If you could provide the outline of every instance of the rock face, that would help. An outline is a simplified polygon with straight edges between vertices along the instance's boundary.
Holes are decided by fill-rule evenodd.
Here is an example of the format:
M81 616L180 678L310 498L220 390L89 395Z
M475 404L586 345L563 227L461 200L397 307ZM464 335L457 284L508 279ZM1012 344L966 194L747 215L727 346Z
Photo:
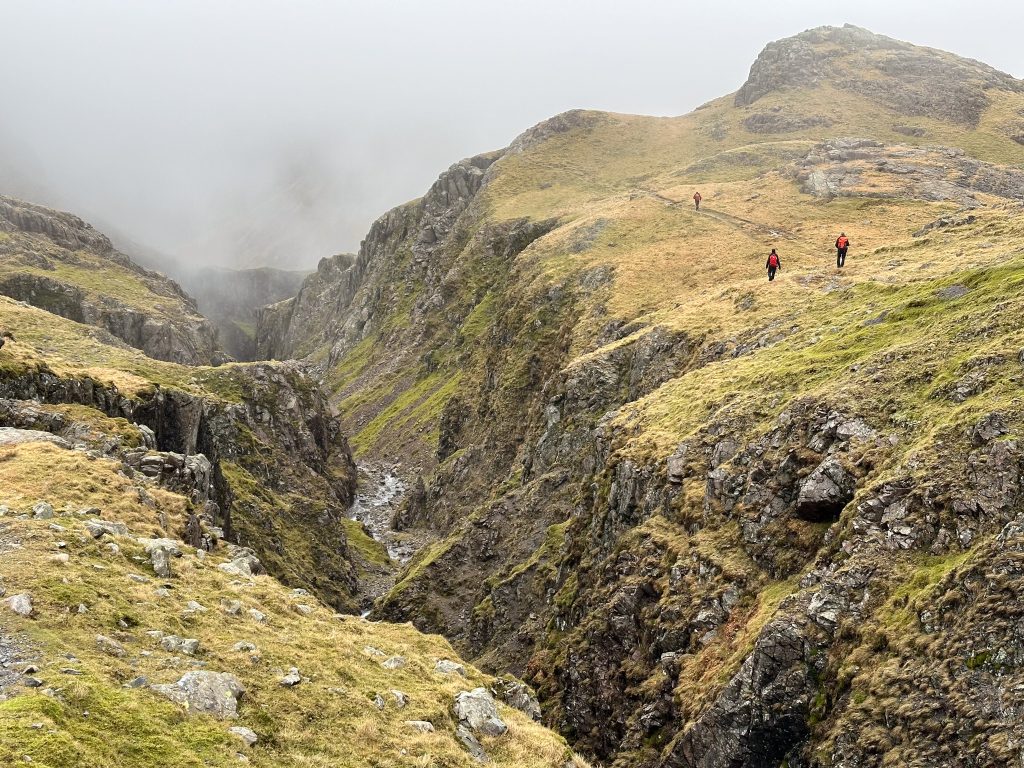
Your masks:
M220 718L232 718L236 716L239 703L245 690L241 683L233 674L205 671L193 671L185 673L176 683L151 686L152 690L183 706L190 713L208 714Z
M780 622L766 628L740 670L715 702L672 748L664 762L664 766L734 766L777 765L784 760L794 745L808 736L807 717L814 688L810 670L805 662L805 642L799 629L793 625Z
M113 248L108 238L97 231L90 225L70 213L60 212L3 196L0 200L0 217L5 223L5 230L16 229L27 233L43 235L61 247L70 250L91 249L101 252L112 252Z
M84 434L67 415L50 418L46 406L85 405L144 427L159 450L127 447L111 440L101 446L106 453L121 460L127 470L188 496L196 511L180 537L198 548L221 537L245 545L234 552L231 564L237 576L250 577L266 569L280 574L291 585L305 587L338 609L355 610L356 573L349 558L344 520L355 491L355 470L349 446L320 389L298 367L263 365L225 369L226 383L247 393L242 401L233 403L167 388L127 398L114 387L86 379L63 378L44 368L0 380L0 418L81 438ZM159 576L172 571L175 547L154 539L149 556ZM91 518L85 527L94 538L126 536L128 527L117 521ZM254 493L254 474L283 494ZM294 569L291 562L311 563L310 568Z
M187 364L212 364L226 359L218 348L215 328L200 314L194 301L174 282L158 273L145 270L114 249L108 239L75 216L0 195L0 232L8 236L0 242L0 293L78 322L101 327L113 336L155 358Z
M396 259L411 259L412 272L430 270L431 256L448 238L458 218L471 203L485 182L486 171L498 156L491 154L470 158L454 165L440 177L422 199L394 209L375 221L356 256L345 254L321 260L316 273L308 278L295 298L261 310L257 333L257 349L260 357L283 359L307 355L320 345L330 343L338 352L368 336L376 327L373 319L386 313L378 294L364 284L368 277L375 283ZM368 270L371 263L374 268L371 276Z

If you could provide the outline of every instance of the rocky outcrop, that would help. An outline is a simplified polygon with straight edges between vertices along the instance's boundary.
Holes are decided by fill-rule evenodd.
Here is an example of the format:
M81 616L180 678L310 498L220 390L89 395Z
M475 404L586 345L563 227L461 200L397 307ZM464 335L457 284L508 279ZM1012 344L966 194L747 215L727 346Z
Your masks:
M193 671L185 674L176 683L150 686L153 691L184 707L187 713L208 714L218 718L236 718L239 703L245 691L244 685L232 674L203 671Z
M332 315L346 311L359 286L361 271L356 269L356 259L348 253L321 259L314 274L305 279L294 297L260 308L257 312L256 354L262 359L285 359L299 357L311 351L323 337L312 332L317 319L328 312Z
M386 275L403 274L405 280L413 281L430 271L432 254L447 243L455 223L484 185L486 169L496 160L496 153L470 158L452 166L438 178L423 198L392 210L374 222L355 257L343 255L321 260L316 273L308 278L295 298L260 313L257 334L257 349L261 357L283 359L306 356L323 345L330 345L332 360L379 328L374 321L395 307L382 303L393 294L377 283ZM372 276L367 270L372 263ZM364 286L369 274L370 284Z
M667 768L726 768L730 766L773 766L782 763L797 744L801 743L809 733L807 721L814 690L813 667L807 663L809 648L802 630L795 623L779 620L766 627L738 673L733 677L717 699L670 749L663 765Z
M14 230L45 236L61 247L69 250L90 249L102 253L110 253L114 250L110 240L87 223L72 214L58 211L7 197L0 197L0 228L6 231Z
M218 349L216 330L199 312L195 302L175 283L161 274L143 269L112 247L109 240L77 217L10 198L0 196L0 232L9 235L0 242L0 293L75 321L99 327L153 358L186 364L216 364L227 359Z
M960 149L941 147L915 147L899 145L885 145L875 140L860 138L844 138L826 141L812 149L797 165L794 174L805 193L821 198L852 197L900 198L933 201L952 201L966 208L980 206L979 193L1012 199L1024 199L1024 172L1010 167L993 165L973 159Z

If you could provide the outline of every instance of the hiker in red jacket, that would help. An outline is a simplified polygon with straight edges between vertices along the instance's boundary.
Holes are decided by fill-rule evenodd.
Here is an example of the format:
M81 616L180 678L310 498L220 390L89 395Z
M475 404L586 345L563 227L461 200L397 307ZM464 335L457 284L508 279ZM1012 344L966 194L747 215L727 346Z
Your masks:
M767 259L766 266L769 281L774 281L777 271L781 271L781 260L773 247Z
M699 208L702 198L702 197L698 190L694 195L693 199L695 203L695 209L699 212Z
M837 251L837 268L841 268L844 266L848 248L849 246L849 240L845 234L846 233L841 233L835 244Z

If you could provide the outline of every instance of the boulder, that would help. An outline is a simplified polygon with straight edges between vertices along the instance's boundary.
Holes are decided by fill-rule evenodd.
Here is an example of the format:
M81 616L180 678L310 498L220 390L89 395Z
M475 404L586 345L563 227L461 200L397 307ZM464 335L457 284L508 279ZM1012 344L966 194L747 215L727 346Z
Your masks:
M115 640L104 635L97 635L95 641L98 649L104 653L114 656L121 657L126 656L126 650L120 643Z
M264 572L262 565L258 558L250 551L245 551L226 563L221 563L218 567L221 571L229 575L238 576L249 578Z
M168 552L164 549L154 549L150 554L151 563L155 574L161 578L171 578L170 558Z
M496 702L492 695L482 686L469 691L463 691L456 695L453 709L457 721L467 727L474 732L489 736L501 736L507 731L507 726L498 714Z
M225 599L221 601L221 607L224 613L232 616L236 616L240 614L243 607L241 602L236 599Z
M52 519L54 516L54 511L52 506L48 503L44 501L39 501L33 507L33 517L36 519Z
M98 519L91 519L85 522L86 529L94 539L99 539L105 535L114 536L123 536L128 534L128 527L123 523L111 521L106 521Z
M6 603L9 609L14 613L20 616L27 618L31 616L34 610L31 596L26 593L14 595L6 599Z
M236 717L238 705L245 689L239 680L232 674L204 671L191 671L184 674L176 683L150 686L152 690L183 706L190 713L204 713L220 718Z
M183 638L172 634L164 637L160 640L161 646L168 652L180 653L191 656L195 654L199 648L199 643L198 639L193 639Z
M170 557L182 557L182 552L179 542L166 538L138 538L139 543L143 545L146 552L149 556L156 575L162 578L167 578L171 576Z
M837 459L829 458L824 461L801 483L796 505L797 514L808 520L821 521L837 518L843 508L853 497L855 483L852 477Z
M402 656L393 656L380 663L382 667L393 670L403 668L406 664L406 659Z
M408 727L422 733L433 733L435 730L433 724L427 721L417 720L404 721L404 724Z
M254 608L250 608L248 611L249 616L258 623L266 623L267 617L264 613Z
M298 685L302 682L302 678L297 667L291 667L287 675L286 675L279 681L281 686L288 687L294 687Z

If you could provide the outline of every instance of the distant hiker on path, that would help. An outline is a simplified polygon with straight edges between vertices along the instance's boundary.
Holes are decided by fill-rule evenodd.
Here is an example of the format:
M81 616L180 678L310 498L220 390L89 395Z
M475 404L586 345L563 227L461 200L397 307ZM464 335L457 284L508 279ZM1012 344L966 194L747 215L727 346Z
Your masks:
M835 244L837 251L837 268L841 268L844 266L848 248L849 246L849 240L845 234L846 233L841 233Z
M774 281L776 274L776 272L781 270L781 260L773 247L767 259L766 266L769 281Z
M695 208L698 212L702 198L702 197L698 190L693 196L693 199L695 204Z

